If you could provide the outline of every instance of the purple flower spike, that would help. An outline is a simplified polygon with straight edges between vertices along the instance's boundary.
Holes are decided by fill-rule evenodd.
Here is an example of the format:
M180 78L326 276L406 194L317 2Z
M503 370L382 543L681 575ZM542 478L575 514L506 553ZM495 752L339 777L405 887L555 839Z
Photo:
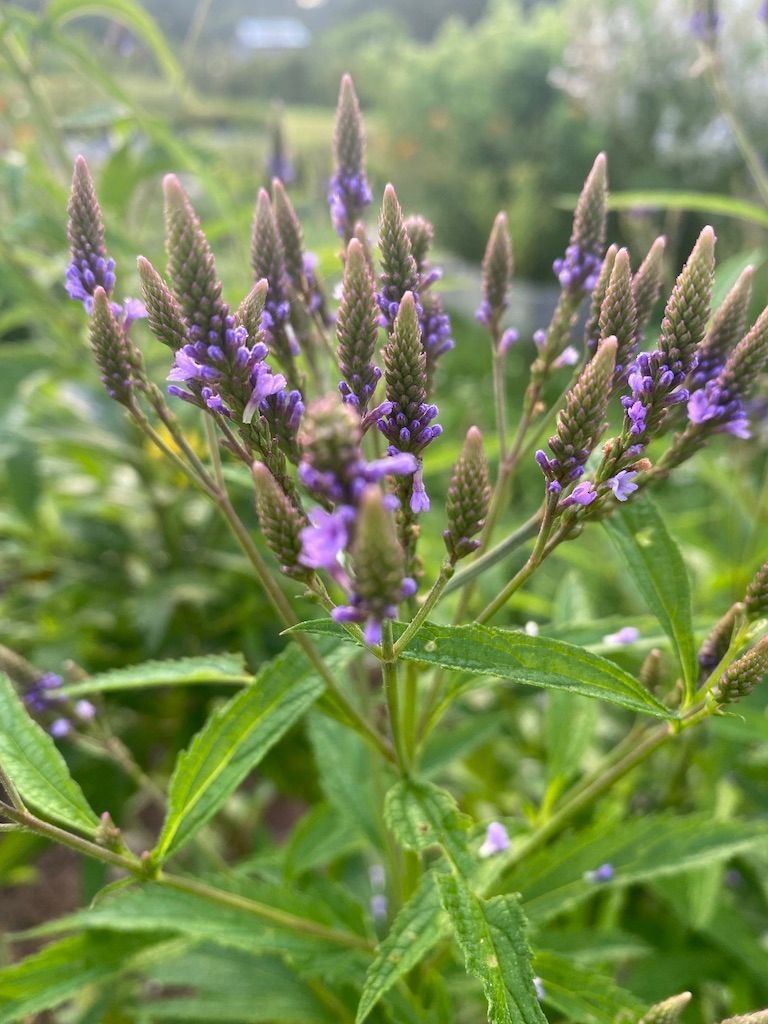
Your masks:
M616 500L623 502L627 500L631 494L638 489L638 485L633 482L638 472L631 470L622 470L607 481L613 492Z
M509 837L506 828L502 823L494 821L488 825L485 839L479 850L479 856L482 858L487 858L496 854L504 852L509 849L510 843Z

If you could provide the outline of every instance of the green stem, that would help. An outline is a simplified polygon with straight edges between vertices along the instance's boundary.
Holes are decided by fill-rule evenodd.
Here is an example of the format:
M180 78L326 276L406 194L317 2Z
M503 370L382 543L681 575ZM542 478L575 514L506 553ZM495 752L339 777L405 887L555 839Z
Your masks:
M499 455L501 467L505 466L507 455L507 446L506 383L505 378L506 360L505 355L499 352L497 330L491 340L492 352L493 387L494 391L497 436L499 441Z
M532 552L526 563L479 615L476 621L481 624L487 622L508 600L513 593L534 573L551 549L547 549L547 542L553 523L553 519L558 502L558 495L549 495L545 506L544 513L536 543Z
M440 572L431 589L402 634L394 646L394 655L396 659L402 652L417 632L439 600L454 572L454 566L446 560L441 567Z
M410 771L410 761L407 745L405 741L400 703L399 683L397 665L394 653L392 627L391 621L387 620L383 625L382 648L382 678L390 720L390 725L398 764L403 775L408 775Z
M371 951L374 945L367 940L352 933L338 931L259 902L217 888L198 881L160 872L151 879L160 885L199 896L219 905L244 911L271 925L283 928L349 948ZM0 802L0 814L24 828L85 855L126 871L141 880L147 880L147 865L132 855L128 856L100 846L91 841L38 818L28 812L24 812Z
M2 765L0 763L0 784L11 801L13 807L20 813L26 813L26 808L20 795L14 783Z
M226 484L224 480L218 438L215 425L212 419L209 415L204 413L203 418L207 441L216 484L219 491L224 492Z
M540 509L516 530L482 555L460 570L453 577L446 585L445 590L446 594L465 587L479 576L491 568L527 541L535 537L540 528L544 508Z

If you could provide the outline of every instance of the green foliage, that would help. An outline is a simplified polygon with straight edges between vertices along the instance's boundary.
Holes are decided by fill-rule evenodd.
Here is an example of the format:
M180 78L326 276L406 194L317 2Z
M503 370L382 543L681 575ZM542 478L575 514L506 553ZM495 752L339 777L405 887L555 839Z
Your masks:
M610 537L625 560L635 585L671 640L678 656L686 686L693 687L697 671L695 641L693 633L690 588L687 571L678 547L672 539L661 515L648 497L644 496L622 509L605 524Z
M527 685L566 690L575 694L606 700L626 708L660 718L670 718L674 715L639 684L633 677L613 663L582 648L556 640L482 625L454 626L436 626L428 623L421 628L418 634L402 653L403 660L439 666L475 676L491 676ZM329 635L347 639L347 635L337 624L324 619L305 622L293 629L321 636ZM461 684L445 698L446 703L474 684L470 681Z
M531 953L525 937L525 922L517 897L513 895L499 896L487 901L477 898L457 875L438 875L438 881L442 903L450 919L459 945L465 957L467 970L481 981L488 1003L488 1019L491 1024L543 1024L546 1020L539 1005L534 986Z
M92 833L99 824L99 819L87 802L80 788L70 776L66 763L50 737L38 724L32 721L18 697L8 677L0 672L0 761L24 800L43 814L83 832Z

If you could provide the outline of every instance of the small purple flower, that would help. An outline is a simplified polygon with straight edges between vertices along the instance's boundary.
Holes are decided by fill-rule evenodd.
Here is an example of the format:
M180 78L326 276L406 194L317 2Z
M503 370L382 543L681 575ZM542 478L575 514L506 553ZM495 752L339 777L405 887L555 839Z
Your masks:
M509 836L505 827L502 823L494 821L488 825L485 839L479 850L479 856L482 858L487 858L496 854L504 852L509 848L510 844Z
M430 507L430 501L423 483L423 474L420 468L413 476L413 487L410 502L411 511L417 514L429 511Z
M349 542L350 527L355 517L355 510L344 505L337 508L332 514L318 507L309 513L309 525L301 530L300 535L302 550L299 560L305 566L315 569L322 568L334 572L339 569L338 558Z
M351 234L355 224L366 207L372 202L373 196L365 174L362 170L356 173L346 173L339 168L330 179L327 196L333 225L336 232L340 237Z
M590 293L596 285L602 263L601 257L595 253L582 250L578 244L572 242L566 249L564 257L556 259L553 264L553 269L562 288L574 292Z
M76 701L74 707L74 711L77 717L83 721L92 721L96 715L96 707L90 701L83 699Z
M622 470L607 481L616 499L621 502L626 501L632 493L638 489L638 485L633 482L638 473L633 470Z
M519 332L514 328L507 328L502 334L498 344L498 351L500 355L506 355L511 347L519 341Z
M541 978L537 976L534 976L533 981L536 996L539 1001L543 1000L545 997L545 990Z
M388 901L386 895L382 893L377 893L372 896L370 902L371 913L375 921L385 921L388 913Z
M711 421L716 421L716 430L729 433L744 439L751 437L746 410L742 401L737 397L731 397L726 388L722 388L716 379L710 381L702 388L692 394L687 403L688 419L695 424L701 424Z
M627 626L620 628L617 632L603 636L603 642L610 645L621 646L632 644L638 640L640 636L640 631L635 627Z
M578 504L585 507L591 504L597 498L597 494L594 485L591 481L584 481L576 485L570 495L563 500L560 505L561 509L566 508L574 504Z
M540 328L534 332L533 337L533 341L536 347L540 349L544 347L546 343L547 333L544 329Z
M588 871L583 876L586 881L597 883L606 883L611 881L615 876L615 868L609 863L604 863L594 870Z
M580 356L578 350L573 346L569 344L562 352L553 363L553 368L558 369L563 367L575 365L579 360Z
M71 732L71 724L69 720L63 717L61 717L54 720L51 724L48 730L51 736L58 739L66 737Z
M381 890L385 888L386 882L386 872L384 866L379 863L374 863L369 867L368 874L371 887L375 890Z
M627 406L626 411L627 418L630 422L630 434L637 435L644 433L646 426L646 408L640 400L635 400L631 405Z

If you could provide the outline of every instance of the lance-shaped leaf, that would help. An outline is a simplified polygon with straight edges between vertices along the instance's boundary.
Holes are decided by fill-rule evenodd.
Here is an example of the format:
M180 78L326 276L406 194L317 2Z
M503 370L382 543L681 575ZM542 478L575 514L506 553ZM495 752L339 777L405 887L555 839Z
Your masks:
M563 690L605 700L631 710L662 718L674 718L674 714L643 688L635 678L612 662L581 647L545 637L533 637L521 632L474 624L462 626L438 626L427 622L400 655L405 660L436 665L480 676L491 676L527 685ZM322 619L305 622L291 629L321 635L331 635L347 641L350 637L334 621ZM405 627L398 623L395 627L395 637L399 636Z
M159 861L176 851L217 812L236 788L272 747L323 692L324 685L307 659L297 647L290 646L260 671L254 683L213 714L187 750L180 755L170 783L168 813L153 856Z
M157 938L144 935L95 935L87 933L65 938L22 960L0 970L0 1024L32 1019L30 1015L41 1013L77 996L88 986L108 981L130 967L132 958L146 948L157 943Z
M109 692L167 686L183 686L205 684L241 686L251 684L254 678L246 669L242 654L226 653L199 656L172 660L150 661L93 675L80 682L62 687L61 692L70 698L100 692Z
M7 676L0 674L0 763L18 790L23 800L44 816L87 833L93 833L99 824L99 819L90 807L77 783L72 779L64 759L51 738L28 714Z
M539 981L545 1005L551 1005L569 1020L595 1024L622 1019L638 1021L646 1006L630 992L615 985L609 976L595 971L572 959L550 952L537 952L534 957L533 966Z
M546 1024L546 1019L539 1005L535 987L530 951L525 934L525 920L516 895L504 895L485 901L476 896L457 875L438 875L438 884L443 905L449 916L459 945L464 955L467 971L481 981L487 999L489 1024Z
M399 782L387 793L385 804L385 821L400 843L410 850L423 851L434 845L441 846L457 869L470 874L476 863L468 852L466 835L472 821L466 815L462 814L450 793L428 782L407 779Z
M638 590L672 642L679 658L684 678L689 686L693 686L698 673L692 619L690 586L686 568L681 554L656 507L647 496L643 495L621 507L604 524L612 541L622 556Z
M379 1001L395 983L411 971L447 932L447 920L442 909L434 874L430 872L423 876L415 893L398 913L389 932L378 947L375 957L368 970L356 1017L356 1024L362 1024Z

